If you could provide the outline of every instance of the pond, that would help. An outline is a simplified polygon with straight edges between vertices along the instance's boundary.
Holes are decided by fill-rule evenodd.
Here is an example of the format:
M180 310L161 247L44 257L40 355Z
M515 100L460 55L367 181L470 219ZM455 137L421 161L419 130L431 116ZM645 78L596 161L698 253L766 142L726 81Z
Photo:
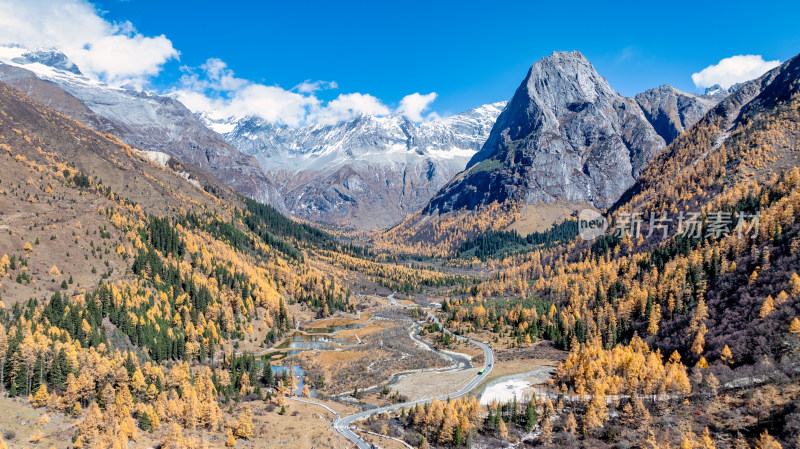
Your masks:
M317 350L332 350L339 349L343 346L348 346L356 343L355 338L346 336L340 337L336 337L326 334L311 334L297 331L292 336L275 347L275 349ZM289 355L292 355L293 351L289 351Z
M360 329L364 327L364 323L353 323L349 324L336 325L317 327L303 328L304 331L311 334L330 334L345 330Z

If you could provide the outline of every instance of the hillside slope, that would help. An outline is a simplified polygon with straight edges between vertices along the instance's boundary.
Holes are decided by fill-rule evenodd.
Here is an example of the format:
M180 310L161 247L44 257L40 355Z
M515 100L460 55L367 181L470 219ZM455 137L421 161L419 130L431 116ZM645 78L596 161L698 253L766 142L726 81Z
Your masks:
M287 219L272 208L244 198L201 173L189 180L170 167L153 162L114 136L100 134L0 82L0 234L0 350L0 390L13 398L30 398L32 406L79 420L70 428L42 427L48 442L74 441L77 447L125 447L143 431L202 427L223 442L222 421L237 422L250 409L239 407L236 415L221 410L220 399L252 394L255 361L250 355L247 373L232 355L234 345L240 350L264 350L294 328L295 316L314 316L315 311L354 310L351 296L338 279L320 269L322 262L308 263L311 247L342 251L337 244L315 229Z
M447 306L447 327L513 337L520 347L540 339L551 340L571 353L555 372L555 387L544 391L572 406L549 412L539 424L552 420L561 433L543 431L529 440L534 444L561 447L671 447L769 447L769 440L793 448L800 439L800 406L797 386L800 358L800 56L796 56L758 79L742 84L647 165L636 183L610 211L608 233L587 242L576 236L565 243L541 247L483 264L493 269L493 276ZM475 245L495 243L488 238Z
M143 150L162 152L199 171L203 171L246 195L264 202L269 201L279 204L274 191L255 160L232 147L218 134L206 128L202 121L178 101L141 91L113 87L88 79L62 54L52 50L40 50L30 51L18 48L0 47L0 80L45 104L83 123L101 133L111 133L130 145Z

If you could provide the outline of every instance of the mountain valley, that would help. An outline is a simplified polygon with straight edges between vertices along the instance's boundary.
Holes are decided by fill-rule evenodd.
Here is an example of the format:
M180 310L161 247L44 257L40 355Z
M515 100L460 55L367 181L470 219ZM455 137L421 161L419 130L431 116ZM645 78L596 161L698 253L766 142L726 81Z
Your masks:
M101 82L59 50L3 44L0 49L0 403L0 449L30 447L89 448L495 448L792 448L800 443L800 54L771 66L752 78L690 94L665 84L631 96L621 95L580 51L557 51L533 63L510 98L446 116L413 114L393 106L382 113L355 112L336 122L307 120L293 126L247 113L216 121L186 107L173 93ZM308 101L319 100L308 86L285 91Z

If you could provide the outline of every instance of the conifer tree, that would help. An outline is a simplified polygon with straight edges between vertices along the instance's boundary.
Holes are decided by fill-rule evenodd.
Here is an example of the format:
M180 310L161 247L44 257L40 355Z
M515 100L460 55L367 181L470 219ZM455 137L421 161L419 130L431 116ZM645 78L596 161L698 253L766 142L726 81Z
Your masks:
M528 401L525 412L525 430L529 432L533 429L536 424L538 420L538 414L536 410L532 400Z
M149 414L145 411L140 415L139 420L139 427L144 431L148 431L148 432L152 430L152 426Z
M184 447L184 441L182 432L180 427L177 423L173 422L170 426L162 446L163 449L180 449Z
M253 412L249 406L245 406L240 414L239 422L236 428L235 435L239 438L247 439L251 438L254 434L253 427Z
M733 356L731 351L727 344L725 345L721 353L721 360L726 363L731 364L733 363Z
M36 408L40 408L46 406L49 397L46 385L42 384L38 389L35 394L33 398L32 405Z
M700 439L700 448L705 449L716 449L716 445L712 438L711 439L710 433L708 427L706 427Z
M508 430L507 426L504 421L500 418L497 428L497 434L498 438L503 439L507 439L508 437Z
M791 295L797 297L800 293L800 277L796 272L791 275L791 276L789 281L791 289Z
M796 317L791 321L789 328L789 332L793 334L800 334L800 318Z
M231 429L227 429L226 434L227 439L226 440L225 446L228 447L235 447L236 443L236 440Z
M754 447L754 449L782 449L782 445L779 444L777 440L773 437L765 430L761 434Z
M575 435L575 434L577 430L577 423L575 417L573 413L570 413L567 417L564 424L564 430L571 435Z

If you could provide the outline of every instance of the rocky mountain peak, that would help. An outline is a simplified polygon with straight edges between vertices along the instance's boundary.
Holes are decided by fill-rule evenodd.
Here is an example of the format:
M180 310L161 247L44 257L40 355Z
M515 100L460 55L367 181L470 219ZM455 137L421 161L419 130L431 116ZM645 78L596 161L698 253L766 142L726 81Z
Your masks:
M529 71L525 81L528 95L550 109L566 106L579 101L588 102L594 102L601 95L614 93L604 78L597 73L592 65L578 50L570 52L555 52L535 63Z
M669 85L663 85L639 94L634 98L657 133L669 144L701 118L709 110L727 95L727 90L721 91L714 91L714 95L699 95L683 92Z
M705 89L704 94L705 95L712 96L718 93L725 92L727 92L727 89L722 88L719 84L716 84L712 86Z
M442 189L426 208L427 212L472 208L495 201L520 200L529 204L560 201L592 204L600 208L610 205L632 184L645 165L666 143L655 131L636 102L617 94L579 51L556 52L534 64L495 124L484 146L470 161L467 169Z

